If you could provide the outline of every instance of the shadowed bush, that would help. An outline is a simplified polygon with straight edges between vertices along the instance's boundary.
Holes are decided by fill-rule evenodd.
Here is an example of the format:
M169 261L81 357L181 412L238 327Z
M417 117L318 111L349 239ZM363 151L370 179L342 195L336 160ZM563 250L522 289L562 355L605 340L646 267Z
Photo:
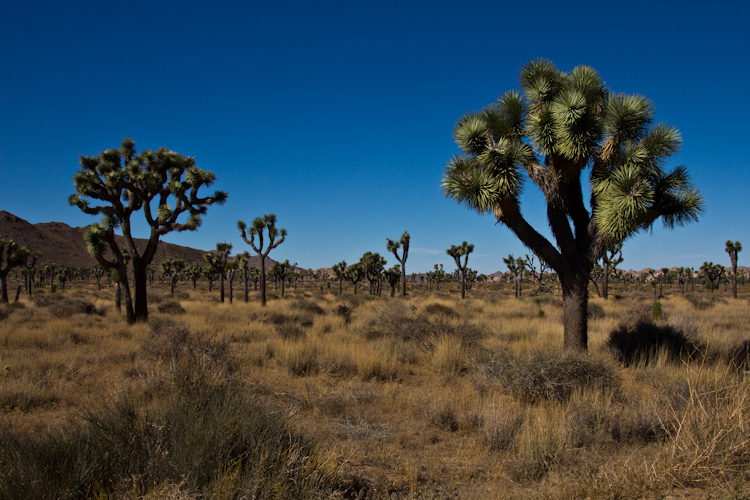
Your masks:
M750 339L745 339L736 347L732 351L730 355L730 364L739 371L746 371L750 369Z
M325 311L322 307L312 300L300 299L289 304L289 309L310 313L320 315L324 315Z
M663 353L671 361L691 360L705 353L705 347L682 331L670 325L658 325L649 320L641 318L637 322L622 324L610 334L606 346L615 359L627 366L634 364L642 364L646 365L659 359Z
M718 298L712 294L707 296L703 294L692 293L688 293L683 296L697 310L706 310L711 308L718 303L727 301Z
M451 318L456 318L460 316L452 307L439 303L432 303L427 305L424 309L425 313L438 316L442 315Z
M202 338L192 333L186 326L167 317L153 318L149 323L151 334L142 344L142 350L148 357L165 362L207 362L213 367L222 369L229 373L236 371L238 363L231 353L229 340L219 341Z

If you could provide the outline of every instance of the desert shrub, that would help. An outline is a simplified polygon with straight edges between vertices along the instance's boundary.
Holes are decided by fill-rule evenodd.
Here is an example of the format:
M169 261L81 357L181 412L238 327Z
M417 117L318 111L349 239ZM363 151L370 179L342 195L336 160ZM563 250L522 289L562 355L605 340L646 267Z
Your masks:
M509 450L514 445L519 434L523 423L523 412L516 408L511 407L502 411L493 412L489 418L483 419L482 432L482 441L490 450L495 452Z
M267 300L274 300L279 298L279 295L274 292L268 291L267 290L266 296Z
M186 291L181 291L173 294L173 298L177 300L186 300L190 299L190 294Z
M307 343L298 343L289 346L277 353L276 358L281 365L292 375L303 377L317 374L320 370L319 353L318 349L315 345Z
M459 429L459 421L455 410L449 406L443 406L432 413L430 419L430 423L437 428L451 432L457 432Z
M41 295L39 292L42 290L37 290L36 294L36 298L34 302L37 307L48 307L55 303L64 299L63 295L61 294Z
M150 331L150 336L142 342L141 350L150 358L166 362L198 362L207 363L216 368L220 367L227 372L231 373L237 369L238 363L230 351L230 341L224 340L206 339L191 332L188 327L167 317L151 319L149 323Z
M319 305L315 301L303 299L299 299L289 304L289 308L293 310L301 311L313 314L321 315L325 315L325 310Z
M706 310L711 308L718 303L722 301L712 294L707 295L703 294L693 293L685 293L684 298L690 302L694 309L699 310Z
M229 488L239 497L263 499L299 499L332 497L336 488L330 468L326 470L311 443L287 431L282 417L260 401L218 380L207 367L199 364L178 364L171 374L169 394L147 412L139 411L133 402L126 399L113 406L86 416L84 425L51 428L45 432L23 434L5 430L0 437L0 497L8 500L32 498L40 499L91 498L94 491L97 498L126 498L134 491L156 492L171 484L183 489L180 498L214 497L216 493Z
M405 340L420 339L426 337L430 324L425 318L417 317L414 308L408 307L401 301L385 301L379 305L375 313L367 322L360 333L369 340L372 340L385 337L398 337Z
M606 316L605 312L603 308L600 304L596 303L589 303L587 310L588 317L591 319L600 319Z
M661 300L656 300L652 302L651 311L651 319L655 322L661 319L663 314Z
M275 327L276 332L279 337L285 340L298 340L304 338L306 334L305 334L304 330L297 325L292 323L283 323L281 324L277 324Z
M333 314L344 318L346 324L349 324L351 320L351 315L353 308L346 304L340 304L333 309Z
M13 311L13 308L6 304L0 304L0 321L7 319Z
M65 299L57 301L49 306L48 309L51 315L57 318L67 318L75 314L94 314L97 312L94 305L85 301L77 299Z
M378 299L377 295L371 295L366 293L362 293L354 294L345 293L337 297L337 300L341 302L345 302L356 308L366 302Z
M452 318L456 318L460 316L458 312L453 308L449 306L439 303L431 303L424 307L424 312L430 315L440 316L440 315Z
M169 300L158 304L157 309L158 312L164 314L183 314L186 312L179 302L175 300Z
M690 337L680 330L670 325L658 325L649 320L641 319L633 323L624 323L610 333L606 346L615 359L627 366L634 364L642 364L646 365L657 360L664 354L671 361L689 360L693 359L705 353L705 346L700 344L696 339Z
M532 403L538 400L552 400L565 401L574 390L584 388L616 388L617 380L611 368L602 362L582 353L573 352L537 351L516 355L504 350L484 351L477 359L476 366L478 373L493 380L498 380L503 389L518 399Z
M560 300L556 299L554 295L550 293L541 293L533 296L530 300L534 302L537 306L546 305L562 305Z

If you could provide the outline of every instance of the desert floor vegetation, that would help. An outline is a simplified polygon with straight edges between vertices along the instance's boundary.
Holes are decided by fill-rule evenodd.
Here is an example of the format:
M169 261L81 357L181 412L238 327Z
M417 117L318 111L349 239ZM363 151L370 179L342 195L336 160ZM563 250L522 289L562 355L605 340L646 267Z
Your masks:
M562 307L559 293L514 298L512 285L478 284L461 300L458 285L443 285L438 292L410 284L407 299L321 292L316 283L300 283L282 298L270 292L266 308L254 292L250 301L218 302L218 292L181 284L173 296L165 284L149 289L150 321L130 326L114 311L111 289L76 283L59 292L42 291L0 309L0 498L370 498L511 498L747 498L750 494L750 386L747 377L750 352L750 307L748 291L741 288L738 300L723 292L682 294L671 288L655 303L650 291L610 291L609 301L591 295L588 354L563 351Z

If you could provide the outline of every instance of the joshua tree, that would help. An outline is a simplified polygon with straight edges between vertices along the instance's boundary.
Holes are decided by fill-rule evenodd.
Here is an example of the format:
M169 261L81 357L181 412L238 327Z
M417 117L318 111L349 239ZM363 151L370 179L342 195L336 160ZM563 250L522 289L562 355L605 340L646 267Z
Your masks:
M457 267L461 274L461 298L465 300L466 280L466 273L469 254L473 252L474 246L473 244L468 244L465 240L460 246L453 245L448 249L446 250L446 254L453 258ZM464 258L463 265L461 262L462 255Z
M703 198L692 185L685 167L680 166L671 171L664 169L665 161L679 150L680 132L665 124L653 125L653 105L645 97L611 92L593 68L580 65L568 73L560 71L548 60L534 60L523 66L520 76L521 91L510 91L478 113L468 113L459 119L454 130L454 138L465 154L453 157L446 166L441 188L446 196L480 213L491 213L557 273L562 286L563 302L564 345L566 349L587 350L587 328L588 284L590 270L606 249L653 225L660 217L666 227L673 228L696 220L703 211ZM546 213L554 244L530 225L522 214L520 196L526 176L540 189L546 199ZM591 195L588 205L585 201L582 177L588 171Z
M711 289L712 294L715 287L717 290L720 281L725 270L724 266L717 264L714 265L712 262L704 262L700 269L700 272L704 279L709 282Z
M410 239L410 235L405 231L399 241L397 242L387 238L387 250L393 254L401 265L402 287L401 294L404 298L407 294L406 285L406 279L407 275L405 269L405 265L408 255ZM402 248L403 257L399 257L397 252L399 248Z
M399 264L396 264L390 269L385 270L383 273L386 279L391 287L391 297L395 297L395 292L400 280L401 280L402 275Z
M203 269L199 264L194 262L189 265L183 269L182 274L188 280L192 281L194 290L197 286L197 282L203 274Z
M544 273L549 267L542 259L532 252L531 256L528 254L525 255L525 265L528 269L533 278L538 282L538 287L535 293L539 293L543 290ZM536 269L535 258L539 260L539 272L537 273Z
M227 262L224 269L226 274L228 296L230 305L233 303L233 281L235 277L236 273L240 266L240 262L235 258L234 260Z
M373 288L377 282L378 286L380 282L380 278L386 264L386 260L377 253L373 253L368 251L361 257L359 262L365 276L369 283L369 293L373 295ZM379 287L375 292L379 291Z
M249 230L250 236L249 241L246 232L247 225L241 219L237 224L244 241L252 247L254 251L258 254L260 262L260 272L261 302L262 306L266 306L266 282L265 261L270 251L280 245L284 241L287 234L286 229L278 229L276 226L276 218L275 214L267 214L262 217L255 218ZM263 230L266 229L268 234L268 246L264 251L264 241ZM258 245L255 244L255 236L258 235ZM280 239L275 239L280 236Z
M344 277L348 282L352 283L355 296L357 293L357 286L359 282L363 279L365 274L360 263L355 264L350 266L344 271Z
M285 282L288 276L293 270L297 264L290 264L288 259L283 262L277 262L271 267L270 273L274 275L281 283L281 296L284 297L285 289Z
M170 288L170 293L173 294L175 285L181 273L185 267L185 261L182 259L172 259L161 262L161 267L163 271L164 275L168 277Z
M332 269L336 276L339 281L339 295L343 294L343 282L345 278L345 271L347 267L346 261L342 261L332 266Z
M733 298L737 298L737 264L738 254L742 249L742 245L738 240L733 243L730 239L726 243L725 251L729 254L730 259L732 268L732 294Z
M206 255L204 253L204 259L209 263L208 267L202 269L203 277L205 277L209 284L209 293L212 289L213 282L219 279L219 274L212 264L207 259ZM210 259L211 257L207 258Z
M204 259L212 269L220 281L220 300L223 304L225 296L225 279L227 262L232 249L232 243L223 242L223 243L216 243L216 250L204 254Z
M244 288L244 301L247 303L249 300L249 283L250 279L249 272L249 253L246 251L236 256L235 260L238 264L238 269L242 272L242 276Z
M199 199L198 192L201 187L212 185L216 175L197 167L194 159L163 148L154 151L146 150L136 155L135 142L126 137L119 149L104 150L97 156L80 156L81 170L72 177L77 194L69 196L69 204L78 206L84 213L103 216L101 222L90 226L84 235L89 251L105 269L116 269L121 277L128 275L120 246L115 239L115 230L119 228L124 239L124 247L130 255L135 287L135 304L133 305L127 279L121 279L126 306L128 324L148 320L146 269L153 260L161 236L174 231L196 231L201 223L201 217L211 205L224 203L227 197L225 192L217 191L211 196ZM131 231L131 215L142 209L151 234L144 249L138 250ZM104 259L107 246L114 257L114 262ZM88 198L100 200L102 205L90 206ZM177 222L182 214L188 215L185 223ZM169 205L170 198L175 206Z
M25 266L28 257L30 253L28 249L9 239L0 236L0 301L8 304L7 281L7 277L13 267Z
M519 297L521 294L521 278L526 265L526 261L520 257L515 260L513 254L510 254L507 258L503 258L504 262L508 268L512 276L514 281L515 291L515 297Z
M33 279L36 271L35 266L36 262L42 255L39 250L32 255L30 251L25 260L24 258L23 264L27 272L26 278L28 283L27 288L28 293L29 297L32 297Z
M601 257L603 270L602 279L602 298L608 299L608 285L609 277L616 269L617 265L623 262L622 249L623 243L618 241L612 248L604 250L604 251Z

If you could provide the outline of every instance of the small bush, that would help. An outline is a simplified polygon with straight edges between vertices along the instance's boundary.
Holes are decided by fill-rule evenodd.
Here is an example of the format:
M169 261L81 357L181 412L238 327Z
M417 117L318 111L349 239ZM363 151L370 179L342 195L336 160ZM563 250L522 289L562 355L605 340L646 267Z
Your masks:
M589 303L587 311L588 318L593 319L600 319L606 316L605 312L603 308L600 304L594 303Z
M322 307L315 302L311 300L299 299L289 304L289 309L301 311L318 315L324 315L325 311Z
M205 339L193 334L188 327L167 317L152 319L149 324L151 332L150 336L143 342L141 348L148 357L165 362L200 362L207 363L216 368L220 368L230 373L237 369L237 362L231 353L229 341L221 341Z
M173 300L169 300L158 304L157 309L158 312L164 314L183 314L186 312L179 302Z
M730 362L733 367L740 371L746 371L750 369L750 339L745 339L736 347L732 351L730 355Z
M334 315L340 316L344 318L346 324L349 324L351 320L351 315L353 308L345 304L340 304L335 307L332 311Z
M446 406L437 410L430 418L430 423L436 427L451 432L457 432L459 429L459 422L455 411L450 407Z
M661 319L663 314L661 300L656 300L652 302L651 313L651 319L655 322Z
M380 304L380 306L373 317L371 317L360 333L370 340L386 337L397 337L405 340L418 339L426 337L429 327L429 322L415 315L415 309L408 307L401 301L388 301Z
M298 340L303 339L306 335L303 329L295 324L291 323L283 323L275 326L276 334L281 338L285 340Z
M439 303L432 303L427 305L424 309L425 313L430 315L445 316L451 318L456 318L460 316L452 307Z
M493 452L503 451L511 449L515 443L522 427L523 421L523 413L519 408L512 407L510 408L505 408L501 411L495 411L491 415L484 419L482 429L482 439L485 445Z
M72 316L75 314L94 314L97 312L94 305L86 301L74 299L63 299L50 305L48 309L51 315L57 318L67 318Z
M641 319L634 323L622 324L610 334L606 346L615 359L627 366L634 364L648 364L659 359L662 354L666 355L669 360L676 361L693 359L705 352L705 347L681 331L669 325L657 325L649 320Z
M712 294L705 296L704 294L692 293L688 293L683 296L697 310L706 310L711 308L721 301L717 297Z
M7 319L13 311L13 308L8 305L5 304L1 304L3 305L0 305L0 321Z

